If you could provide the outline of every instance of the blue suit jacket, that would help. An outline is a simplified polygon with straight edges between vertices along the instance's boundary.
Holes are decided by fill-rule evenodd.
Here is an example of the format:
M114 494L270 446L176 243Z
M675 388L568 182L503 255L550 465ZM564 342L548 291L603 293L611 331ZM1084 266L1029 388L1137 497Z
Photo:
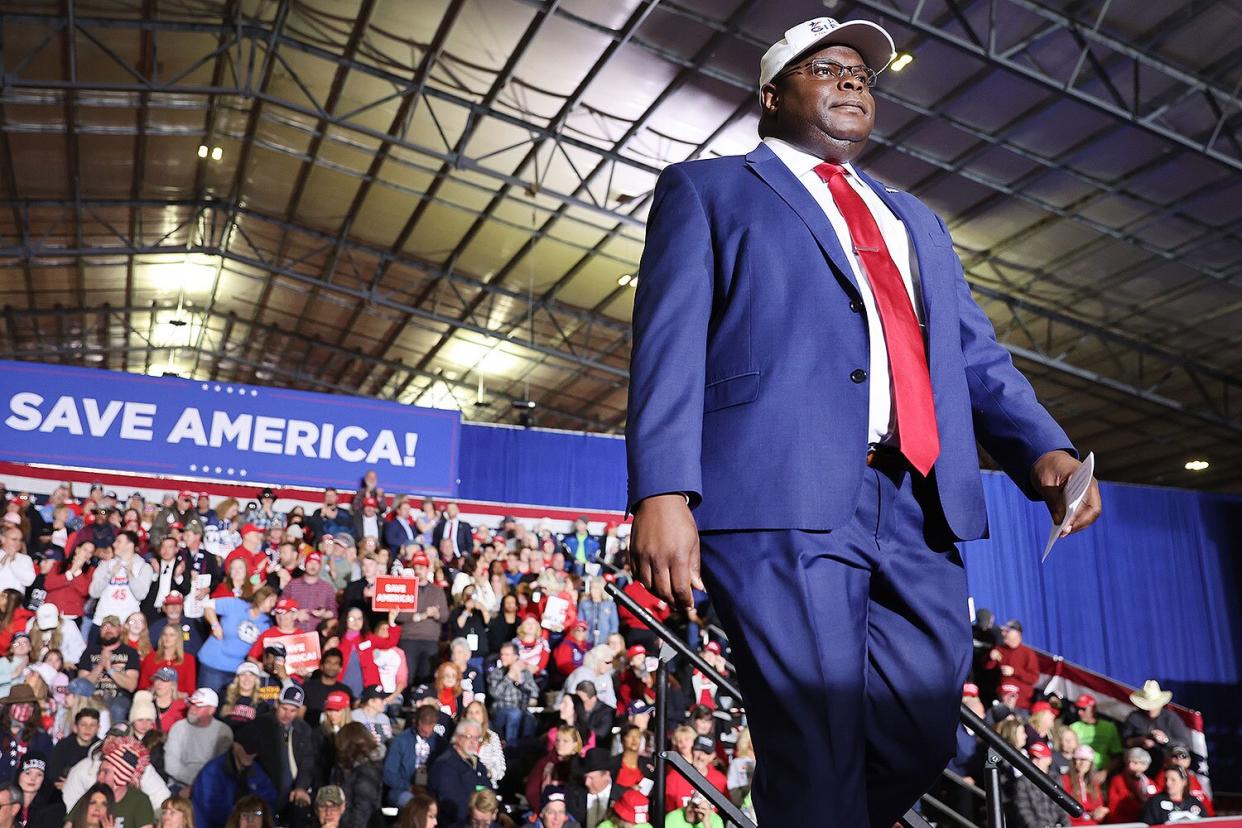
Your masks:
M749 154L670 165L657 180L635 300L627 431L630 510L644 497L667 492L688 492L699 530L787 529L832 530L855 511L867 450L869 381L853 382L851 374L868 366L867 322L851 266L824 211L780 159L763 143ZM917 262L941 450L932 475L951 531L961 540L984 536L988 527L975 439L1031 498L1036 497L1029 480L1033 461L1048 451L1073 447L996 340L990 321L973 300L945 225L920 199L862 177L905 224Z

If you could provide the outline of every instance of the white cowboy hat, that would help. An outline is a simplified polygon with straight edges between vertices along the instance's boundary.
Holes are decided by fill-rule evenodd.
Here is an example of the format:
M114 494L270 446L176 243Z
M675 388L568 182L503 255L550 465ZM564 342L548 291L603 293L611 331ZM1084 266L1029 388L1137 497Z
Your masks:
M1150 711L1167 705L1172 700L1172 691L1162 691L1157 680L1149 680L1144 683L1142 690L1131 693L1129 698L1134 705L1140 709Z

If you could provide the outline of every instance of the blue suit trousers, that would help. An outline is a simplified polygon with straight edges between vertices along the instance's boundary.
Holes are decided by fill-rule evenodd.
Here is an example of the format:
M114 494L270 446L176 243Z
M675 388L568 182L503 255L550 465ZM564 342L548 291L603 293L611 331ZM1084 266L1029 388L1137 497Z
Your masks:
M933 483L909 472L866 469L855 515L832 532L781 530L703 532L700 537L704 579L730 640L757 756L754 802L760 826L890 827L930 788L954 754L957 712L971 652L966 579L961 559L939 509Z

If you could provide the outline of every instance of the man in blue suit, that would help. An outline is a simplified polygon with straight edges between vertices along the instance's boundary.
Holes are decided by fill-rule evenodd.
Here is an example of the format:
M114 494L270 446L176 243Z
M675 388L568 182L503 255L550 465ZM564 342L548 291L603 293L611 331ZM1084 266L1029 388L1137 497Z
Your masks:
M747 155L670 165L657 182L636 294L627 438L636 575L660 597L686 605L702 577L730 636L758 756L754 801L760 825L801 825L814 812L817 825L890 827L927 789L954 754L957 710L971 652L966 580L955 542L985 536L987 519L977 456L977 440L1030 498L1046 500L1055 521L1064 514L1063 485L1080 463L1067 436L1037 400L973 300L944 223L916 197L878 182L853 165L874 126L875 102L869 88L894 55L891 37L875 23L817 18L789 29L760 61L761 144ZM1099 492L1094 482L1070 529L1083 529L1100 514Z

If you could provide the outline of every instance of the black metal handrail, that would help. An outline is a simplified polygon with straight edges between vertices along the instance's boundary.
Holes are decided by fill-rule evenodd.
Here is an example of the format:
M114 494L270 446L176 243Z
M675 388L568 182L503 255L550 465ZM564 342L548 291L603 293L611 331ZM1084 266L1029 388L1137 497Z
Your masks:
M659 800L652 803L653 824L663 824L664 810L664 768L665 760L667 663L675 653L687 659L709 679L730 693L739 702L744 698L739 688L719 673L650 613L614 583L605 583L605 591L663 641L656 678L657 776L653 792ZM1028 757L1010 745L964 703L960 708L960 721L989 747L984 790L988 807L988 821L990 828L1002 828L1004 824L999 760L1003 760L1016 769L1064 811L1074 817L1081 816L1085 810L1082 804L1068 794L1048 775L1039 770ZM922 799L962 825L969 825L968 821L939 801L925 795ZM916 812L910 810L902 820L908 826L918 826L927 824ZM698 789L695 779L685 777ZM748 819L743 827L753 824ZM702 783L711 786L700 776Z
M670 765L697 790L703 793L723 814L728 823L743 828L756 828L755 824L725 798L691 765L678 755L665 749L667 742L667 711L668 663L675 654L680 655L696 666L708 679L732 694L736 700L743 698L740 690L696 653L631 597L613 583L605 583L605 589L609 595L649 628L662 642L655 679L656 701L655 723L656 729L655 779L650 804L651 821L653 825L663 825L665 816L665 789L666 765Z
M984 720L963 703L960 707L960 718L962 723L989 747L988 759L985 765L985 790L987 801L989 825L998 828L1004 825L1000 781L1000 769L998 760L1003 760L1015 768L1043 794L1054 801L1062 810L1074 817L1082 816L1085 811L1084 806L1065 791L1049 776L1034 765L1030 759L1003 739L999 734L989 728Z
M646 609L613 583L605 583L605 589L613 598L653 631L679 655L685 658L709 679L730 693L734 698L739 700L743 697L739 688L731 681L720 674L704 659L660 622Z

